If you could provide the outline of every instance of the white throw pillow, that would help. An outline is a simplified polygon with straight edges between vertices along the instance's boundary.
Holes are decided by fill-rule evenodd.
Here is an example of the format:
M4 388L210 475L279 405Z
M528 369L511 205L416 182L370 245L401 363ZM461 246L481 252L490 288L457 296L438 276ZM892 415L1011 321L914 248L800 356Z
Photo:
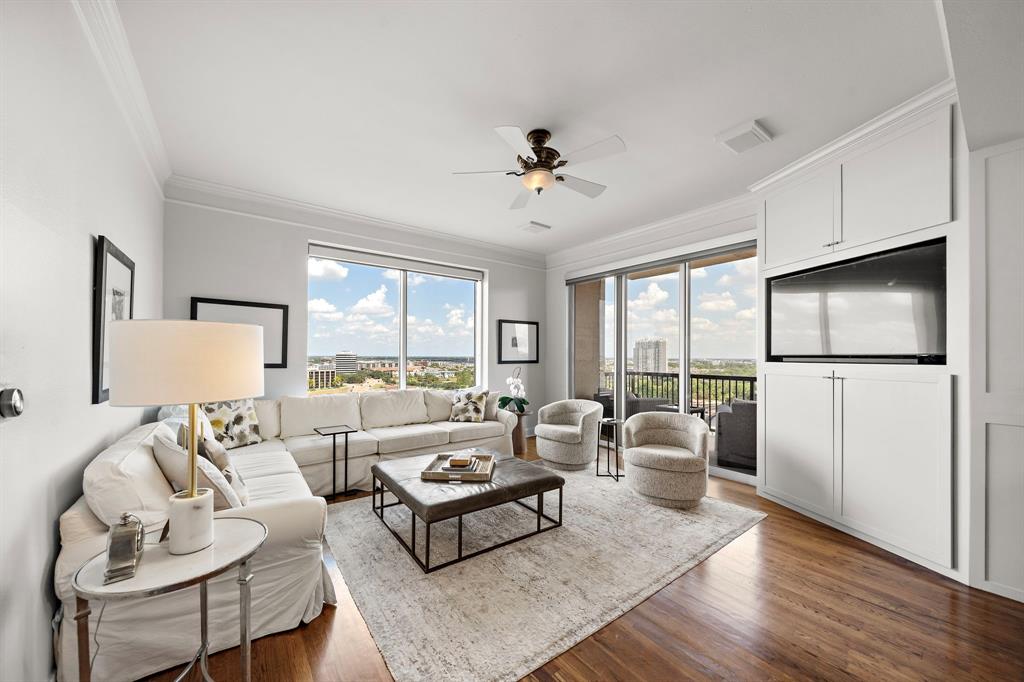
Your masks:
M158 434L153 441L153 453L158 465L166 478L177 491L184 490L188 484L188 454L173 439L163 434ZM197 487L208 488L213 491L215 511L241 507L242 503L232 486L212 462L202 457L197 457Z
M477 423L485 421L485 413L488 394L487 390L467 389L456 393L454 397L451 411L450 422L473 422Z
M281 431L280 404L278 400L269 400L259 399L254 401L254 404L261 437L265 439L278 437Z
M360 397L360 408L363 428L365 429L422 423L426 423L429 419L422 388L401 390L363 392Z
M168 425L175 434L179 433L179 428L181 425L188 426L188 405L172 405L161 407L157 416L158 420L163 422ZM201 433L208 437L212 438L214 433L212 426L204 410L199 406L197 410L197 416L198 422L197 427Z
M424 393L424 397L429 421L433 422L450 420L454 396L454 391L433 389L427 389Z

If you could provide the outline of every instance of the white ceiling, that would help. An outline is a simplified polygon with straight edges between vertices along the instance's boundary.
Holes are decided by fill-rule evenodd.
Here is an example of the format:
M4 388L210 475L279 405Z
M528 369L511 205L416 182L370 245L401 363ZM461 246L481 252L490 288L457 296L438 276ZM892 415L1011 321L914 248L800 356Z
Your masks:
M544 254L742 194L749 184L949 76L933 1L600 3L290 2L122 2L118 4L174 173ZM547 128L554 134L550 145L565 153L617 132L627 142L627 153L565 170L610 187L593 201L561 187L548 192L519 212L507 209L519 188L518 179L502 176L452 177L451 171L509 169L515 156L491 128L504 124ZM773 142L737 157L712 141L716 133L756 117L777 137ZM513 229L531 219L554 226L548 234L532 235Z

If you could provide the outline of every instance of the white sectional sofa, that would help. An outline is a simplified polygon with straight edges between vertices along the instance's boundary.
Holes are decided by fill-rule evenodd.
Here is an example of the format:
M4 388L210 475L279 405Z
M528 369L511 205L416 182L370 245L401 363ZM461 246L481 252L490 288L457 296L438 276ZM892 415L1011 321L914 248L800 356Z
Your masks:
M331 438L315 435L314 427L347 424L358 431L349 436L349 486L366 490L371 486L370 466L377 461L455 449L482 447L511 455L511 435L517 417L496 407L497 397L489 398L482 423L450 422L452 392L412 389L399 391L258 400L255 405L263 442L229 450L230 459L250 492L247 506L215 512L215 517L245 517L262 521L270 529L267 541L252 561L252 632L254 638L290 629L319 615L324 603L335 603L334 588L323 562L322 545L327 512L323 496L331 492ZM159 432L172 438L182 415L176 414L163 421L139 426L102 452L85 468L82 496L60 518L61 548L54 571L55 591L63 606L56 642L59 681L78 680L73 574L83 562L105 549L107 529L125 510L139 515L150 532L162 527L173 491L153 457L152 442ZM98 643L92 679L117 681L135 679L188 661L199 644L198 587L158 597L106 604L99 627L100 609L95 604L90 617L90 633ZM238 591L235 574L231 571L209 582L210 652L238 646ZM343 439L338 440L338 488L342 487Z
M215 512L215 518L242 517L262 521L268 528L268 539L252 561L252 632L254 638L290 629L319 616L324 603L336 603L334 589L323 562L322 544L326 518L326 502L311 493L292 458L279 441L243 456L232 455L232 462L247 484L250 502L243 507ZM122 511L133 511L151 532L162 527L173 491L153 457L152 442L160 432L173 439L173 429L160 421L138 427L102 452L86 467L82 495L59 519L61 546L54 573L55 591L63 607L56 642L59 681L78 680L75 613L76 607L71 582L76 569L89 558L105 550L108 525L116 522ZM147 599L107 603L101 613L100 604L93 605L90 621L90 635L98 643L92 679L115 681L136 679L189 660L199 645L198 586L177 592ZM230 571L209 582L210 651L217 651L239 645L237 573Z
M316 435L314 428L346 424L358 431L349 435L349 487L369 491L371 484L370 468L375 462L408 456L474 447L488 448L503 454L512 454L511 434L516 424L515 414L497 408L497 395L488 398L483 423L450 422L452 391L408 389L403 390L296 397L257 401L256 406L261 435L268 441L230 451L239 455L251 449L254 453L281 444L293 456L305 480L315 495L331 494L332 476L332 438ZM338 436L337 483L340 492L343 484L344 437Z

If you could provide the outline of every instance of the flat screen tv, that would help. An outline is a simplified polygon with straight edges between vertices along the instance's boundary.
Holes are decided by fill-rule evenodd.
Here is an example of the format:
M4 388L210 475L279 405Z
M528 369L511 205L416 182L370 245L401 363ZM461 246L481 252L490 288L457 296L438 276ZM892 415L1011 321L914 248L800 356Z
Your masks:
M769 280L768 357L770 361L811 361L946 364L946 243L941 239L775 278Z

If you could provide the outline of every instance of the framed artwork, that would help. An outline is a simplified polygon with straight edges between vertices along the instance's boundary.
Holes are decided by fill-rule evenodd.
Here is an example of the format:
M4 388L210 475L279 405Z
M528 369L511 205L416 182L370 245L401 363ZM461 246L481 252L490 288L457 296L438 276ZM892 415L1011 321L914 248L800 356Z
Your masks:
M109 373L110 359L107 344L109 325L113 321L133 318L134 302L134 285L135 263L102 234L97 239L95 249L93 295L93 378L92 404L98 404L109 400Z
M263 332L265 368L287 368L287 358L288 305L268 303L197 297L191 297L190 319L195 320L233 323L254 324L263 327Z
M512 320L498 320L498 364L510 364L539 363L539 322Z

